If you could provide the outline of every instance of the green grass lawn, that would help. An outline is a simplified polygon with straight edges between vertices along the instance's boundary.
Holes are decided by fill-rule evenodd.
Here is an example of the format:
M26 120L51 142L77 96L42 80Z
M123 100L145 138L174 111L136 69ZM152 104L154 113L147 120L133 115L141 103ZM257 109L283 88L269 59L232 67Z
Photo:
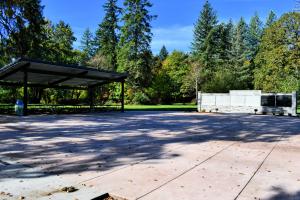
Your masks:
M196 111L197 107L195 104L174 104L170 105L125 105L125 110L131 111L129 110L136 111Z
M197 109L197 105L188 103L186 104L180 103L176 103L178 104L166 105L125 105L125 110L128 111L196 111ZM54 107L57 109L61 108L65 109L69 109L76 108L76 106L66 105L53 105L33 104L29 104L28 107L29 110L34 109L46 109L46 110ZM14 105L10 104L0 104L1 109L5 108L14 109ZM80 108L89 108L89 106L87 105L81 105ZM119 104L116 106L120 106Z

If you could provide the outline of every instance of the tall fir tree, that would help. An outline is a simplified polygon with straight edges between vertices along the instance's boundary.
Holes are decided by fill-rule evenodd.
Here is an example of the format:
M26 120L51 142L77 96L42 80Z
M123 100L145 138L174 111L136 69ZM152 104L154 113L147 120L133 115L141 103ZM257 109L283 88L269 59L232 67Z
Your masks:
M229 47L227 51L228 55L228 60L229 58L228 62L232 64L232 60L234 53L233 54L234 48L235 37L234 39L235 31L235 26L231 18L228 23L226 25L227 30L229 35L228 34L229 43Z
M266 25L265 26L266 28L271 26L277 19L277 18L276 14L272 11L271 11L268 16L268 17L266 21Z
M169 53L166 47L164 46L166 45L163 45L160 51L158 56L161 61L163 61L168 57Z
M117 48L119 40L119 28L120 28L118 24L120 20L119 17L121 13L121 8L119 8L117 4L117 0L107 0L103 7L105 12L105 14L104 18L97 31L96 32L96 45L98 50L98 54L99 54L107 60L107 63L111 66L105 66L107 67L114 71L118 70L117 69Z
M232 52L233 53L232 60L233 65L234 69L234 72L237 76L237 81L239 81L241 88L246 89L250 89L252 86L252 78L253 80L252 72L249 59L249 36L248 32L249 28L244 19L242 17L236 26L234 33L234 40Z
M243 18L241 18L235 28L233 37L234 37L233 49L233 53L234 59L235 60L237 61L239 65L242 65L246 57L248 41L248 26Z
M88 27L83 34L81 41L81 45L80 47L83 53L83 60L82 60L84 64L85 64L93 57L95 53L94 38L93 34Z
M150 45L152 39L151 26L151 21L156 17L150 14L149 10L152 6L149 0L124 0L124 14L122 19L124 24L121 30L121 34L119 46L118 63L121 71L126 71L129 73L129 77L128 82L133 90L140 90L148 86L151 80L149 76L151 74L152 56Z
M230 54L232 46L231 40L232 42L231 34L233 23L232 25L231 22L227 24L223 23L219 25L218 26L217 31L218 29L218 38L216 47L217 49L217 58L219 62L221 65L227 63L230 58L231 55Z
M257 13L255 13L255 15L251 18L248 32L249 32L248 36L249 54L249 59L252 60L253 60L258 50L258 49L261 39L263 31L263 24L259 17Z
M231 47L230 29L228 28L226 24L222 23L222 24L218 25L211 30L205 40L204 46L205 50L202 54L204 55L202 61L206 68L212 72L216 70L215 68L218 66L222 65L229 60L229 54Z
M194 32L194 38L192 44L192 49L193 53L197 56L201 55L205 50L205 45L204 47L205 40L208 35L212 29L216 26L218 22L217 20L217 16L211 5L208 0L206 1L200 13L200 15L195 25Z

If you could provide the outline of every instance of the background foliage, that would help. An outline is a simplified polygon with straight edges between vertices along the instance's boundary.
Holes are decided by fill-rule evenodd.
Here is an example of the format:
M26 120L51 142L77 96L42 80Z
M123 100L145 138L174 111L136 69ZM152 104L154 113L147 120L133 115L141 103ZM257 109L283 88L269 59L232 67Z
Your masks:
M88 28L80 40L81 44L80 49L74 49L73 44L76 40L71 26L63 21L54 24L43 16L43 7L40 0L26 0L22 1L0 1L0 67L9 63L14 59L22 57L60 63L83 65L88 65L100 69L130 73L126 86L126 103L141 104L167 104L179 102L195 102L195 89L207 92L227 92L233 89L261 89L266 92L288 92L299 90L300 40L300 14L295 12L286 13L278 18L272 10L267 19L260 19L256 12L248 24L242 17L237 23L229 22L219 22L217 14L209 2L205 2L197 20L195 20L194 37L190 53L178 51L168 52L164 45L158 55L153 55L150 46L152 40L151 23L157 17L149 12L153 4L148 0L125 0L122 7L117 6L117 0L106 0L103 6L105 15L96 32L92 33ZM30 103L61 103L74 104L87 102L88 96L86 92L71 90L61 90L30 88ZM117 102L120 94L120 87L117 83L95 88L96 101L101 104ZM14 88L0 87L0 103L14 103L16 99L22 96L22 88Z

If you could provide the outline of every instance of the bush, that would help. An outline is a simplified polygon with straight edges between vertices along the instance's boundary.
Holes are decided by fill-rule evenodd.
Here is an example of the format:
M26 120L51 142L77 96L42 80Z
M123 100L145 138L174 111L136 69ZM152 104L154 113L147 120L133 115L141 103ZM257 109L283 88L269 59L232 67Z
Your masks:
M241 83L237 80L238 78L235 74L228 70L220 70L220 69L214 73L212 79L204 84L202 87L202 90L206 92L225 93L229 92L229 90L239 89L243 89L244 88L242 83Z
M135 104L150 104L151 102L149 98L145 93L141 92L136 92L134 95L133 100L132 98L132 103Z

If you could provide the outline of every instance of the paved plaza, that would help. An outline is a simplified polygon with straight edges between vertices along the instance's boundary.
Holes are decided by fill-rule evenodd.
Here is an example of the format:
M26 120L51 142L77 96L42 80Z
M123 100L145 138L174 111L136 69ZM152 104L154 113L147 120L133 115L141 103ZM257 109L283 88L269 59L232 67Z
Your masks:
M105 113L69 115L33 116L24 117L0 116L0 199L30 199L89 200L107 193L128 199L157 200L200 200L204 199L221 200L230 200L237 199L242 200L259 199L272 200L287 199L294 200L300 199L300 119L291 117L232 114L204 114L189 112L148 112ZM68 193L61 189L72 186L76 191Z

